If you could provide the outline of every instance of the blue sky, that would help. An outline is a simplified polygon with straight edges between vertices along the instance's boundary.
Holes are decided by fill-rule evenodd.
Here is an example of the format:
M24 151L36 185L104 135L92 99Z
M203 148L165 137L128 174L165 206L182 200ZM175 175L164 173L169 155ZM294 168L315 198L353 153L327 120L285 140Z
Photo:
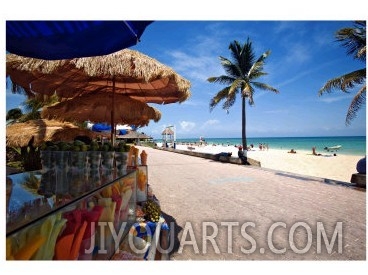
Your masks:
M256 90L254 107L247 104L247 136L252 137L366 135L366 107L362 108L350 126L345 126L345 116L356 89L347 95L339 91L319 97L318 91L326 81L332 78L363 67L363 63L353 60L339 43L335 41L334 34L339 28L352 26L352 21L311 21L295 21L279 20L275 21L257 20L248 21L210 20L183 20L177 21L157 20L144 31L139 44L130 48L150 56L171 67L179 74L191 82L191 96L186 102L164 105L150 104L163 112L160 122L150 122L148 126L140 130L158 139L166 126L175 125L178 138L197 138L202 135L207 138L222 137L241 137L241 101L239 97L228 114L222 109L220 103L211 113L209 109L209 101L223 86L207 82L209 76L218 76L224 74L218 56L231 57L227 46L234 40L244 43L250 37L257 57L267 50L271 50L271 54L267 59L264 69L268 74L262 81L278 89L281 93L277 94ZM16 107L24 100L24 96L14 95L7 91L6 96L6 110Z
M257 90L255 94L255 106L247 106L247 135L255 137L268 136L305 136L366 135L366 108L360 110L357 117L349 127L345 126L345 115L356 90L347 95L339 91L319 97L317 92L327 80L362 67L363 63L354 60L345 54L345 49L338 43L334 41L334 32L340 28L352 25L350 21L156 21L147 28L139 44L133 48L153 57L172 68L191 82L192 97L184 103L156 106L162 111L162 119L157 123L152 122L142 130L155 137L159 137L165 125L176 125L178 138L197 137L241 137L241 102L240 97L227 115L220 104L210 113L209 108L209 101L223 86L207 82L209 76L218 76L224 74L218 56L230 57L228 47L229 43L235 40L244 43L248 37L252 40L257 57L267 50L272 50L264 68L268 75L261 80L280 90L279 94Z

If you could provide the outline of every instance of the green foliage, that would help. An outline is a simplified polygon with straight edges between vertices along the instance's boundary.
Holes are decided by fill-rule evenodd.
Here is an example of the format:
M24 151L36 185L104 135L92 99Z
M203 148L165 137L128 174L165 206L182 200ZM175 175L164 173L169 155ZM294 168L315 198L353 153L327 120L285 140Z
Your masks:
M267 74L263 69L266 58L270 55L270 51L265 51L257 60L255 57L254 51L249 37L243 45L236 41L230 43L229 47L231 59L220 56L220 61L222 66L226 73L227 74L216 77L209 77L207 80L211 83L215 83L227 85L217 93L210 101L210 112L221 102L223 102L222 108L228 113L230 108L235 104L237 95L241 96L242 102L242 139L243 147L247 149L246 142L246 133L245 101L247 100L250 105L254 104L253 96L256 89L267 90L276 93L280 92L278 90L267 84L258 82L259 78Z
M150 199L148 199L145 203L142 210L145 214L145 218L150 221L154 222L158 222L161 214L161 210L160 207L157 202L154 201Z
M118 143L115 146L114 150L117 152L129 152L130 148L130 145L126 144L126 142L122 141Z
M6 116L6 120L11 120L9 119L15 120L20 119L18 118L22 117L23 113L21 109L19 108L16 108L12 109L8 111Z
M357 86L361 86L351 102L346 115L345 124L350 125L351 121L355 118L357 113L361 107L365 105L366 99L366 66L357 70L334 78L327 81L319 91L318 93L320 97L324 93L330 93L335 90L339 90L346 93ZM353 27L343 28L337 31L335 35L337 42L342 43L342 46L346 48L348 55L352 55L354 59L357 59L364 62L365 66L366 56L366 21L355 21Z
M22 116L18 118L20 122L25 122L29 120L40 119L41 119L41 111L43 107L51 105L59 101L57 95L47 96L48 95L35 94L31 94L25 93L29 96L28 97L23 103L25 107L26 113L22 115ZM17 89L16 88L16 93L22 93L22 91Z

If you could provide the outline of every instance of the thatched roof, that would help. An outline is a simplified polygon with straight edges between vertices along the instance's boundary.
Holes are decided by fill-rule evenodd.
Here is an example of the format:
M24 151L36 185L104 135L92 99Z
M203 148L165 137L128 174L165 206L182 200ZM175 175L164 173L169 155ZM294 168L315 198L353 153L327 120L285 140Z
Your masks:
M111 113L112 107L114 104L114 124L127 124L139 126L144 126L148 124L150 120L159 121L161 117L160 111L155 108L151 107L145 103L120 94L112 95L111 93L97 92L95 93L87 94L70 99L44 108L41 114L42 118L55 119L63 121L78 122L90 121L98 123L100 122L111 123Z
M96 138L99 134L91 131L87 129L80 128L72 123L64 123L59 121L53 120L40 119L38 120L32 120L22 123L15 123L6 127L6 146L19 147L27 146L33 136L34 138L33 146L37 146L45 141L72 141L77 136L87 136L91 138Z
M118 138L127 139L151 139L153 138L145 134L136 132L137 131L129 131L127 134L123 135L119 135Z
M155 59L134 50L125 49L109 55L61 60L45 60L23 57L12 54L6 54L7 62L6 73L16 85L23 87L26 91L44 94L52 94L56 93L60 98L70 98L79 94L83 94L98 91L112 91L112 84L114 79L116 92L125 94L146 102L150 102L164 104L184 101L190 97L190 82L179 75L171 68L159 62Z
M162 135L174 135L174 131L173 130L169 128L165 128L163 132L162 131Z

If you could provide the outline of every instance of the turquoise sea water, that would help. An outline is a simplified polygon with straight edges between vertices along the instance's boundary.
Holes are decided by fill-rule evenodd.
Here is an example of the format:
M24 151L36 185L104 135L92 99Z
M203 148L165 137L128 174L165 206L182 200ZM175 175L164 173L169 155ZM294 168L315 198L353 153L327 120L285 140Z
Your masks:
M268 144L269 148L291 150L289 149L311 151L314 146L316 147L316 152L321 153L325 152L324 148L338 145L342 146L338 153L341 154L357 155L366 156L366 136L339 136L337 137L273 137L247 138L247 144L248 146L252 144L257 148L260 143L264 144ZM241 145L241 138L208 138L204 137L205 141L209 144L226 145ZM186 139L177 139L177 142L188 142L192 143L199 142L199 138L188 138ZM156 141L160 142L163 140L158 140Z

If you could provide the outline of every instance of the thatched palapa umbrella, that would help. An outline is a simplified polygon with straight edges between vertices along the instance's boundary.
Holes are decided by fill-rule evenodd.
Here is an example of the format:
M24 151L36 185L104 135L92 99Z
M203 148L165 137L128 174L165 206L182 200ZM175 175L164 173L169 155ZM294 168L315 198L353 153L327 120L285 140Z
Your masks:
M12 54L6 55L7 74L11 79L14 84L20 86L31 94L34 93L46 94L50 95L56 93L59 98L71 98L83 94L99 91L112 92L114 83L116 93L124 94L148 103L154 103L165 104L178 102L182 102L190 97L190 82L179 75L171 68L159 62L155 59L136 51L128 49L125 49L112 54L101 56L59 60L46 60L24 57Z
M41 114L43 118L62 120L62 121L81 122L88 120L94 122L104 122L109 123L111 120L111 116L112 100L113 94L109 93L98 92L75 97L48 107L45 106ZM155 108L149 106L145 103L120 94L114 96L113 104L115 111L115 115L114 122L120 124L128 124L138 126L144 126L148 124L150 120L159 121L161 117L161 113Z
M6 127L6 146L19 147L27 146L32 137L34 138L33 145L36 146L42 145L41 144L46 141L72 141L78 136L87 136L91 138L95 138L100 134L94 132L87 129L80 128L72 123L64 122L66 123L55 120L40 119L36 120L32 120L22 123L15 123L10 125Z
M147 103L154 103L165 104L178 102L182 102L190 97L190 82L179 75L171 68L159 62L155 59L136 51L128 49L124 49L115 53L103 56L80 58L61 60L45 60L23 57L11 54L7 54L7 74L15 85L21 86L28 94L37 93L51 95L55 93L61 98L71 98L80 95L102 91L117 94L123 94ZM111 125L114 125L114 107L111 112L112 121Z

